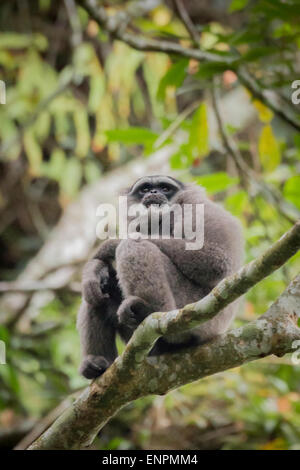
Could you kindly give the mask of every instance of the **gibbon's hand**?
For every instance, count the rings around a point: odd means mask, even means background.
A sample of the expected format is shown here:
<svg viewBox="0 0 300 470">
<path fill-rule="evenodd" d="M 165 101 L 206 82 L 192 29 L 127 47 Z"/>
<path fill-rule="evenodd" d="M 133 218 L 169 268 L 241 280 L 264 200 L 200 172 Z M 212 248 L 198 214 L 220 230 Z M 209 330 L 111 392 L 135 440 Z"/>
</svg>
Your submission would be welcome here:
<svg viewBox="0 0 300 470">
<path fill-rule="evenodd" d="M 98 272 L 94 272 L 92 276 L 88 277 L 84 276 L 83 280 L 82 285 L 83 298 L 91 305 L 98 305 L 105 299 L 109 299 L 109 281 L 110 279 L 108 266 L 103 265 Z"/>
</svg>

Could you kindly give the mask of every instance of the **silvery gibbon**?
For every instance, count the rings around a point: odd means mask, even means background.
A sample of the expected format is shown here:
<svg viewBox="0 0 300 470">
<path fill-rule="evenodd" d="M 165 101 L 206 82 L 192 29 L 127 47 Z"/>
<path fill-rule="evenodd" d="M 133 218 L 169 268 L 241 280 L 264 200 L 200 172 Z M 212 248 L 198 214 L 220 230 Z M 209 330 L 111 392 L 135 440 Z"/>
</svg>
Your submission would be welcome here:
<svg viewBox="0 0 300 470">
<path fill-rule="evenodd" d="M 77 325 L 80 335 L 82 351 L 81 374 L 89 379 L 99 376 L 107 369 L 117 356 L 116 337 L 117 332 L 125 342 L 129 340 L 137 326 L 150 314 L 157 311 L 166 312 L 196 301 L 207 295 L 221 279 L 236 271 L 240 267 L 243 255 L 243 240 L 241 226 L 233 216 L 217 204 L 207 198 L 203 189 L 199 186 L 183 183 L 167 176 L 147 176 L 139 179 L 123 193 L 127 198 L 128 207 L 138 203 L 148 210 L 154 207 L 168 207 L 173 215 L 171 219 L 171 237 L 166 239 L 160 235 L 154 239 L 109 239 L 103 242 L 94 256 L 84 267 L 82 285 L 83 300 L 78 315 Z M 168 353 L 195 344 L 201 344 L 226 331 L 237 310 L 237 303 L 233 303 L 204 324 L 186 333 L 158 338 L 150 354 Z M 186 249 L 186 239 L 172 236 L 172 227 L 178 226 L 176 212 L 171 211 L 172 206 L 186 204 L 193 208 L 200 204 L 204 209 L 204 243 L 201 249 Z M 196 229 L 192 210 L 190 214 L 193 228 Z M 178 224 L 184 224 L 182 216 Z"/>
</svg>

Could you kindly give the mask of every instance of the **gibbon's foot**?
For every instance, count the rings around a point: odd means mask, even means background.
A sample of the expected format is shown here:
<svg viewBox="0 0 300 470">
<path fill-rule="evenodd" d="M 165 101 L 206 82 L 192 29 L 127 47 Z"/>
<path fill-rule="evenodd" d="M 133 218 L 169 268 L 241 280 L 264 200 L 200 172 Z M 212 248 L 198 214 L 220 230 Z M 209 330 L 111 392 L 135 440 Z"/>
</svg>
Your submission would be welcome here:
<svg viewBox="0 0 300 470">
<path fill-rule="evenodd" d="M 102 356 L 92 355 L 87 355 L 83 360 L 80 367 L 79 371 L 81 375 L 88 379 L 93 379 L 102 375 L 109 366 L 110 365 L 108 361 Z"/>
<path fill-rule="evenodd" d="M 91 305 L 98 305 L 105 299 L 109 298 L 108 290 L 109 292 L 109 284 L 110 280 L 109 269 L 105 265 L 101 270 L 97 278 L 93 278 L 87 281 L 83 282 L 82 290 L 83 292 L 83 296 L 87 303 Z"/>
<path fill-rule="evenodd" d="M 151 313 L 151 309 L 149 304 L 140 298 L 136 296 L 130 296 L 123 301 L 120 306 L 117 312 L 119 323 L 122 326 L 128 327 L 132 329 L 136 329 L 141 322 Z"/>
</svg>

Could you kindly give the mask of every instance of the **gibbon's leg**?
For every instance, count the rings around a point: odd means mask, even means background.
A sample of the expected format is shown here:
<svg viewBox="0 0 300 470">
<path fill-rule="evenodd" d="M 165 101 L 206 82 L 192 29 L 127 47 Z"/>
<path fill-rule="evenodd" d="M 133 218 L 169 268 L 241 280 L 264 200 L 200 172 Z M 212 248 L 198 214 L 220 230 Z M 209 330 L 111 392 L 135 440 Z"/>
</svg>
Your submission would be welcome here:
<svg viewBox="0 0 300 470">
<path fill-rule="evenodd" d="M 92 379 L 101 375 L 109 366 L 117 356 L 117 352 L 115 340 L 117 319 L 116 312 L 119 304 L 112 299 L 107 299 L 98 306 L 88 304 L 85 300 L 83 300 L 78 314 L 77 323 L 77 328 L 80 334 L 80 338 L 82 353 L 82 361 L 79 369 L 81 374 L 88 379 Z"/>
<path fill-rule="evenodd" d="M 168 311 L 176 309 L 176 305 L 172 291 L 168 279 L 167 272 L 172 272 L 177 276 L 177 270 L 169 258 L 162 253 L 157 246 L 150 242 L 145 240 L 136 241 L 128 239 L 121 242 L 116 253 L 116 266 L 119 283 L 125 299 L 120 306 L 117 313 L 120 324 L 120 334 L 127 342 L 134 330 L 145 317 L 156 311 Z M 164 341 L 168 343 L 178 343 L 187 342 L 190 338 L 190 333 L 168 336 Z M 122 328 L 127 328 L 127 335 L 122 334 Z"/>
<path fill-rule="evenodd" d="M 118 310 L 117 315 L 119 324 L 118 325 L 118 332 L 123 340 L 127 343 L 134 331 L 137 327 L 153 310 L 149 304 L 140 298 L 136 296 L 129 296 L 123 301 Z"/>
<path fill-rule="evenodd" d="M 175 308 L 175 303 L 168 281 L 165 270 L 163 259 L 163 255 L 159 249 L 149 241 L 145 240 L 136 241 L 129 239 L 121 242 L 116 252 L 116 268 L 120 286 L 125 299 L 130 296 L 134 296 L 138 297 L 151 306 L 152 311 L 167 311 Z"/>
<path fill-rule="evenodd" d="M 167 311 L 175 308 L 175 302 L 168 281 L 165 270 L 163 259 L 163 255 L 157 247 L 147 240 L 141 240 L 137 241 L 129 239 L 121 242 L 116 252 L 116 268 L 120 286 L 125 300 L 122 303 L 118 311 L 118 315 L 121 326 L 130 326 L 131 333 L 146 316 L 155 311 Z"/>
</svg>

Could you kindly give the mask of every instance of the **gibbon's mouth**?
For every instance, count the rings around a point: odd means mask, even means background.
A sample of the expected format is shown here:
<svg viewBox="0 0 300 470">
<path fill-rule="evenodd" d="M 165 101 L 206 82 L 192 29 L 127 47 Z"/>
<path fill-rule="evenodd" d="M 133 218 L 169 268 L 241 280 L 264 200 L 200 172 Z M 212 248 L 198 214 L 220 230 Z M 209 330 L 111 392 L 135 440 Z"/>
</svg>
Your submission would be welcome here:
<svg viewBox="0 0 300 470">
<path fill-rule="evenodd" d="M 143 205 L 145 205 L 147 208 L 151 205 L 158 205 L 160 206 L 167 203 L 168 201 L 166 197 L 164 195 L 160 194 L 148 194 L 150 195 L 145 195 L 142 201 Z"/>
</svg>

